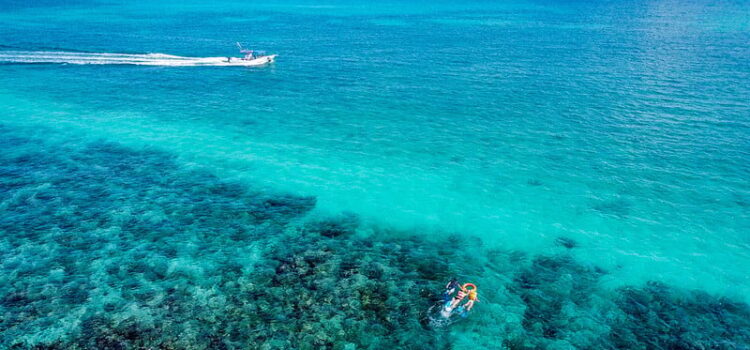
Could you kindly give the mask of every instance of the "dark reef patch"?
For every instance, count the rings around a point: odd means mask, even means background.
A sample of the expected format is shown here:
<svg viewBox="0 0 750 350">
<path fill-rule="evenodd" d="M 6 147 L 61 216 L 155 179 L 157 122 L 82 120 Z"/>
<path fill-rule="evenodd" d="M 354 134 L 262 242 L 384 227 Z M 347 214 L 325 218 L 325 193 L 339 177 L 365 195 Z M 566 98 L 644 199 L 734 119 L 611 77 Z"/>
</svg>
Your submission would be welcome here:
<svg viewBox="0 0 750 350">
<path fill-rule="evenodd" d="M 531 265 L 521 270 L 515 277 L 513 287 L 526 306 L 522 324 L 528 336 L 533 339 L 550 340 L 567 339 L 579 327 L 570 319 L 577 314 L 585 315 L 590 313 L 590 298 L 595 292 L 598 287 L 598 280 L 602 273 L 593 268 L 581 265 L 568 255 L 559 255 L 555 256 L 539 256 L 532 261 Z M 597 345 L 603 340 L 598 336 L 587 341 L 595 340 Z"/>
<path fill-rule="evenodd" d="M 543 184 L 540 180 L 532 178 L 533 179 L 528 179 L 527 182 L 528 185 L 536 187 L 540 186 L 544 185 Z"/>
<path fill-rule="evenodd" d="M 181 167 L 175 158 L 159 150 L 129 148 L 104 141 L 81 145 L 49 144 L 0 125 L 0 246 L 0 347 L 14 349 L 423 349 L 492 348 L 523 349 L 748 349 L 750 338 L 750 312 L 746 304 L 693 291 L 680 290 L 656 283 L 613 290 L 601 286 L 604 270 L 577 262 L 567 249 L 556 255 L 535 256 L 522 252 L 483 247 L 480 241 L 460 235 L 432 239 L 370 227 L 370 236 L 357 235 L 363 223 L 353 214 L 311 219 L 308 214 L 314 208 L 315 198 L 255 191 L 242 184 L 226 182 L 208 172 Z M 439 299 L 442 286 L 453 275 L 480 285 L 480 302 L 468 319 L 446 328 L 434 328 L 426 320 L 426 310 Z M 555 243 L 568 249 L 577 246 L 572 240 L 560 236 Z M 605 205 L 601 210 L 619 212 Z"/>
<path fill-rule="evenodd" d="M 578 245 L 576 241 L 570 238 L 564 237 L 560 237 L 556 238 L 554 243 L 558 246 L 560 246 L 568 249 L 572 249 L 577 247 Z"/>
<path fill-rule="evenodd" d="M 357 215 L 353 213 L 342 213 L 339 215 L 334 217 L 316 220 L 312 222 L 308 223 L 307 227 L 309 232 L 318 232 L 320 235 L 331 238 L 338 237 L 344 237 L 349 236 L 355 233 L 360 224 L 360 221 Z"/>
<path fill-rule="evenodd" d="M 622 288 L 616 305 L 626 314 L 626 321 L 612 331 L 611 338 L 614 345 L 620 348 L 626 348 L 634 344 L 641 344 L 643 348 L 668 349 L 750 349 L 750 308 L 745 304 L 723 298 L 714 297 L 699 291 L 684 291 L 676 290 L 658 282 L 651 282 L 641 288 Z"/>
</svg>

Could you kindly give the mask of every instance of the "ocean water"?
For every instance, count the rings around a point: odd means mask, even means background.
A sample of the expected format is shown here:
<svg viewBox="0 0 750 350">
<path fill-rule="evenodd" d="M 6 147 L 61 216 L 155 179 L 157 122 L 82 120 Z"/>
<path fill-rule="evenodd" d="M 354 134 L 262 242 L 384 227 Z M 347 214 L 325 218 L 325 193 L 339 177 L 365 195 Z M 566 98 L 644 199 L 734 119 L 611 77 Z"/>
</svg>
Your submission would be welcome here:
<svg viewBox="0 0 750 350">
<path fill-rule="evenodd" d="M 165 1 L 153 4 L 118 1 L 0 1 L 0 348 L 345 349 L 449 349 L 465 347 L 499 349 L 750 348 L 750 47 L 750 4 L 742 1 L 485 1 L 317 2 Z M 480 301 L 467 318 L 445 323 L 431 310 L 450 276 L 478 285 Z M 235 42 L 280 55 L 273 65 L 250 68 L 192 65 L 194 58 L 237 56 Z"/>
</svg>

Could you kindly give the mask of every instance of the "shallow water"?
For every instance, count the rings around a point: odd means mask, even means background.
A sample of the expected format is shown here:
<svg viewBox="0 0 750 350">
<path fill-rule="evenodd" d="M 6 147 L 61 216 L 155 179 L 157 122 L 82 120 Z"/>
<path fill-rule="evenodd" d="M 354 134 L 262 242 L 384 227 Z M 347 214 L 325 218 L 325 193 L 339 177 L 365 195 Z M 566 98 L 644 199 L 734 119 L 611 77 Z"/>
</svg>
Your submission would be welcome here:
<svg viewBox="0 0 750 350">
<path fill-rule="evenodd" d="M 275 65 L 258 68 L 48 64 L 9 62 L 0 65 L 0 98 L 2 133 L 0 244 L 3 248 L 0 344 L 100 347 L 105 346 L 239 347 L 436 348 L 451 346 L 588 348 L 743 347 L 748 341 L 748 325 L 750 197 L 750 62 L 748 5 L 740 2 L 663 2 L 647 1 L 584 3 L 536 2 L 491 3 L 287 3 L 268 4 L 169 2 L 158 5 L 51 1 L 32 5 L 0 4 L 0 59 L 24 51 L 24 59 L 52 51 L 98 59 L 104 52 L 140 56 L 155 53 L 191 57 L 235 56 L 234 40 L 281 55 Z M 444 280 L 454 273 L 476 282 L 485 300 L 469 318 L 444 328 L 429 327 L 424 314 Z"/>
</svg>

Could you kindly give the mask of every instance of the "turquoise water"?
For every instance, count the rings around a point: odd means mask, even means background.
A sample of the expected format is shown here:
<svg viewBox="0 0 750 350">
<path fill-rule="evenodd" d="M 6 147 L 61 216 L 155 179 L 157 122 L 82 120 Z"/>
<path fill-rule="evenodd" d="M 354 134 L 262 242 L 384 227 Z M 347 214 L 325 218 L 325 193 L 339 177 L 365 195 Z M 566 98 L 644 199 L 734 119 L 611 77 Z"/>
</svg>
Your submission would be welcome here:
<svg viewBox="0 0 750 350">
<path fill-rule="evenodd" d="M 290 2 L 266 3 L 174 1 L 148 5 L 114 1 L 0 3 L 0 242 L 1 266 L 0 345 L 98 348 L 461 348 L 747 348 L 750 341 L 750 277 L 750 83 L 750 6 L 742 1 L 534 2 Z M 276 64 L 258 68 L 118 65 L 120 58 L 151 60 L 155 53 L 191 57 L 236 56 L 234 41 L 279 54 Z M 479 285 L 481 301 L 468 319 L 443 328 L 429 322 L 428 308 L 452 274 Z"/>
</svg>

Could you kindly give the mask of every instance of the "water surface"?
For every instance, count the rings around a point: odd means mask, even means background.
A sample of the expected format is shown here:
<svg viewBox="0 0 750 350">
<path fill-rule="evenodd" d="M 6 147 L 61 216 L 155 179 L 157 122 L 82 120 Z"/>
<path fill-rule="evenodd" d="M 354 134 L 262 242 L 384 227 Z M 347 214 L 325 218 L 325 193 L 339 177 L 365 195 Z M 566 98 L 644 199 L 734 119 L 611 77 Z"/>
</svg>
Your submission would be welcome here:
<svg viewBox="0 0 750 350">
<path fill-rule="evenodd" d="M 274 346 L 384 347 L 410 344 L 490 346 L 503 338 L 510 346 L 605 347 L 634 345 L 667 333 L 660 346 L 723 339 L 738 346 L 749 338 L 741 317 L 749 291 L 750 167 L 750 24 L 747 3 L 643 1 L 614 2 L 407 3 L 287 2 L 270 4 L 167 2 L 156 5 L 79 1 L 0 5 L 0 100 L 3 143 L 2 221 L 3 269 L 7 295 L 28 294 L 0 305 L 15 318 L 5 325 L 3 343 L 44 344 L 90 341 L 110 331 L 127 344 L 123 323 L 130 326 L 146 346 L 162 344 L 188 329 L 203 329 L 176 347 L 208 347 L 213 340 L 231 347 L 247 346 L 248 339 Z M 28 57 L 102 57 L 109 54 L 205 57 L 234 55 L 234 41 L 280 54 L 277 64 L 260 68 L 152 66 L 30 63 Z M 431 296 L 451 273 L 478 282 L 489 301 L 466 321 L 438 331 L 420 323 Z M 311 291 L 310 302 L 333 308 L 329 315 L 309 305 L 274 309 L 271 295 L 246 293 L 249 285 L 300 292 L 322 281 L 346 290 L 339 298 L 360 300 L 350 310 Z M 224 337 L 217 329 L 244 329 L 278 317 L 296 320 L 295 329 L 268 340 L 277 329 Z M 55 301 L 79 311 L 53 316 L 41 312 L 58 304 L 42 301 L 44 289 L 103 290 L 99 296 L 75 293 Z M 278 269 L 321 248 L 331 265 L 319 274 Z M 191 305 L 201 299 L 200 323 L 189 323 L 197 315 L 158 313 L 166 305 Z M 343 334 L 324 325 L 334 315 L 342 316 L 338 328 L 356 320 L 360 331 Z M 717 335 L 695 326 L 702 322 L 730 328 L 742 335 Z M 362 247 L 366 261 L 356 267 L 346 266 L 352 245 Z M 408 288 L 423 299 L 402 301 L 397 288 Z M 172 316 L 176 327 L 155 332 L 153 325 Z M 715 304 L 736 306 L 707 321 Z M 683 333 L 659 329 L 656 324 L 681 324 Z M 633 300 L 658 314 L 642 318 Z M 657 310 L 680 299 L 683 311 Z M 143 266 L 112 271 L 126 260 Z M 151 243 L 169 240 L 171 254 Z M 120 220 L 136 220 L 147 236 Z M 323 327 L 315 340 L 300 334 Z M 145 288 L 153 291 L 139 296 L 125 291 Z M 235 311 L 248 304 L 267 311 Z M 177 295 L 175 281 L 191 285 Z M 359 282 L 370 294 L 351 291 Z M 215 186 L 238 186 L 215 194 Z M 362 298 L 382 301 L 371 308 Z"/>
</svg>

